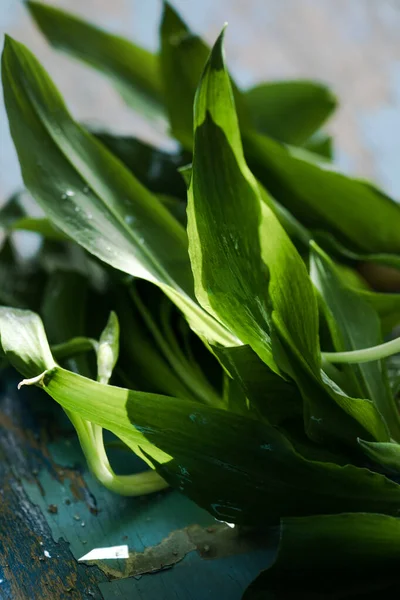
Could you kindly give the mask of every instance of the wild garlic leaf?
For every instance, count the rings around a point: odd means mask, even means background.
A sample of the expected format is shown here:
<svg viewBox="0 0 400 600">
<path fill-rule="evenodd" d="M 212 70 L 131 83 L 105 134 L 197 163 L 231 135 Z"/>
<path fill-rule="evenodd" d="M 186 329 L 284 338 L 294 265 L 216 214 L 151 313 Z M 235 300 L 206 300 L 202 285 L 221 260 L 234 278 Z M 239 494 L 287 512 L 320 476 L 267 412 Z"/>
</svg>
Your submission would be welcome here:
<svg viewBox="0 0 400 600">
<path fill-rule="evenodd" d="M 259 84 L 245 92 L 246 100 L 254 123 L 257 130 L 270 136 L 275 139 L 289 144 L 300 145 L 307 141 L 323 124 L 331 116 L 337 105 L 337 99 L 325 85 L 313 81 L 301 80 L 293 80 L 263 83 Z"/>
<path fill-rule="evenodd" d="M 161 476 L 220 519 L 249 524 L 276 523 L 282 514 L 301 515 L 363 510 L 397 514 L 400 496 L 400 486 L 377 474 L 348 465 L 343 467 L 334 464 L 315 462 L 302 458 L 280 432 L 259 419 L 249 418 L 187 400 L 134 391 L 102 384 L 56 366 L 51 356 L 41 321 L 38 316 L 26 311 L 12 311 L 3 308 L 0 312 L 0 334 L 3 348 L 20 372 L 36 375 L 44 366 L 48 369 L 40 378 L 40 386 L 69 413 L 80 419 L 110 430 L 134 450 L 139 447 L 149 461 L 154 463 Z"/>
<path fill-rule="evenodd" d="M 174 9 L 168 2 L 164 2 L 164 9 L 160 31 L 161 44 L 160 61 L 160 71 L 163 83 L 164 95 L 170 122 L 171 131 L 175 138 L 179 140 L 187 150 L 192 151 L 193 145 L 193 105 L 197 88 L 210 52 L 209 46 L 199 37 L 193 34 Z M 249 127 L 249 117 L 243 96 L 233 81 L 231 83 L 241 127 Z"/>
<path fill-rule="evenodd" d="M 157 57 L 146 50 L 120 37 L 106 32 L 68 13 L 49 5 L 30 1 L 26 4 L 32 16 L 49 43 L 56 48 L 68 53 L 103 72 L 111 78 L 125 101 L 133 108 L 143 112 L 154 119 L 162 117 L 163 113 L 159 68 Z"/>
<path fill-rule="evenodd" d="M 286 600 L 287 598 L 322 599 L 340 600 L 344 598 L 371 600 L 395 597 L 398 592 L 398 558 L 400 550 L 400 520 L 391 516 L 364 513 L 358 514 L 326 515 L 297 518 L 284 517 L 281 521 L 280 536 L 277 556 L 271 566 L 260 574 L 250 585 L 243 596 L 243 600 Z"/>
<path fill-rule="evenodd" d="M 193 298 L 193 282 L 187 250 L 187 237 L 184 229 L 149 191 L 100 143 L 73 120 L 56 88 L 45 71 L 31 53 L 21 44 L 6 37 L 2 63 L 2 73 L 5 101 L 11 132 L 17 151 L 25 184 L 38 203 L 45 211 L 51 222 L 88 251 L 115 268 L 134 276 L 146 279 L 160 286 L 180 307 L 196 331 L 207 338 L 225 344 L 235 345 L 239 342 L 197 305 Z"/>
<path fill-rule="evenodd" d="M 309 461 L 299 456 L 279 431 L 259 421 L 189 401 L 142 393 L 100 384 L 56 367 L 48 372 L 43 382 L 45 391 L 64 407 L 99 425 L 112 431 L 131 446 L 139 446 L 164 479 L 187 495 L 220 519 L 238 523 L 256 524 L 277 522 L 281 514 L 301 514 L 355 510 L 384 510 L 395 515 L 398 508 L 400 486 L 379 475 L 351 466 L 342 467 L 332 464 Z"/>
<path fill-rule="evenodd" d="M 303 144 L 303 147 L 310 152 L 317 154 L 320 158 L 325 159 L 332 161 L 334 158 L 334 141 L 332 136 L 327 135 L 323 133 L 317 132 L 317 134 L 313 136 Z"/>
<path fill-rule="evenodd" d="M 387 472 L 398 475 L 400 474 L 400 446 L 398 443 L 390 442 L 383 443 L 377 442 L 370 442 L 359 439 L 358 441 L 360 446 L 367 456 L 374 463 L 383 467 Z"/>
<path fill-rule="evenodd" d="M 0 307 L 0 340 L 1 346 L 9 362 L 26 378 L 37 377 L 45 371 L 52 368 L 56 365 L 50 349 L 41 319 L 37 314 L 28 310 L 6 307 Z"/>
<path fill-rule="evenodd" d="M 400 206 L 390 198 L 370 184 L 338 173 L 292 155 L 288 149 L 266 136 L 245 132 L 243 141 L 246 158 L 251 169 L 272 196 L 285 207 L 306 227 L 313 230 L 318 229 L 327 231 L 350 249 L 366 253 L 396 253 L 400 251 L 400 237 L 398 233 L 400 225 Z"/>
<path fill-rule="evenodd" d="M 302 415 L 302 399 L 295 384 L 284 379 L 271 370 L 247 344 L 243 346 L 228 348 L 213 346 L 212 350 L 232 380 L 238 382 L 249 402 L 250 409 L 267 420 L 271 425 L 278 426 L 284 421 Z"/>
<path fill-rule="evenodd" d="M 383 337 L 391 333 L 394 327 L 400 324 L 400 293 L 382 293 L 366 290 L 358 290 L 355 292 L 379 314 Z"/>
<path fill-rule="evenodd" d="M 272 310 L 276 316 L 276 322 L 305 361 L 316 367 L 319 361 L 317 308 L 313 289 L 303 262 L 273 213 L 266 204 L 261 202 L 258 185 L 248 168 L 243 155 L 238 124 L 229 77 L 223 61 L 221 35 L 213 49 L 202 77 L 195 101 L 195 139 L 192 176 L 188 196 L 188 222 L 189 250 L 195 282 L 196 295 L 203 307 L 220 320 L 245 343 L 250 345 L 272 370 L 278 371 L 272 352 L 269 329 Z M 287 293 L 287 285 L 291 287 L 291 298 Z"/>
<path fill-rule="evenodd" d="M 329 258 L 317 245 L 313 243 L 311 253 L 311 277 L 323 300 L 322 306 L 331 334 L 335 351 L 340 352 L 360 349 L 378 345 L 383 342 L 381 332 L 379 317 L 371 305 L 364 301 L 361 295 L 345 286 L 342 282 L 333 262 Z M 361 397 L 367 398 L 374 403 L 385 420 L 393 438 L 400 441 L 400 418 L 398 409 L 389 387 L 385 367 L 383 361 L 374 361 L 365 363 L 346 365 L 345 371 L 351 382 L 351 393 Z"/>
<path fill-rule="evenodd" d="M 107 383 L 110 379 L 119 356 L 119 337 L 120 331 L 118 318 L 115 312 L 111 310 L 107 323 L 100 336 L 97 354 L 97 380 L 102 383 Z"/>
</svg>

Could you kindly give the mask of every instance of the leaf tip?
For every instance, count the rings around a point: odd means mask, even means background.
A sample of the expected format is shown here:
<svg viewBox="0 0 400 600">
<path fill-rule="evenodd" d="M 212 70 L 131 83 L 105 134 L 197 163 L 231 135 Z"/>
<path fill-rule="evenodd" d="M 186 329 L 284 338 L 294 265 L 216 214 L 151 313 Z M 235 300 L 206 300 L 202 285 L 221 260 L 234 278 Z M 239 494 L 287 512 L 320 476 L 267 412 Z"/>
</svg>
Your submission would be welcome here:
<svg viewBox="0 0 400 600">
<path fill-rule="evenodd" d="M 226 69 L 225 68 L 224 38 L 226 29 L 228 24 L 226 21 L 212 49 L 210 57 L 210 67 L 218 71 Z"/>
</svg>

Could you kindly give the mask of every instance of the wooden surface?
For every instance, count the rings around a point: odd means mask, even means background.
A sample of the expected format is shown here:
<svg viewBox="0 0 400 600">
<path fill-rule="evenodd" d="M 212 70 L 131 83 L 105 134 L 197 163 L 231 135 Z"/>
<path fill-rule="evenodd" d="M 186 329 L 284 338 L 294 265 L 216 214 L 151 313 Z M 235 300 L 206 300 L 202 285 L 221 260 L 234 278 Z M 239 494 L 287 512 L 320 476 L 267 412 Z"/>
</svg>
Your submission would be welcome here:
<svg viewBox="0 0 400 600">
<path fill-rule="evenodd" d="M 108 600 L 201 600 L 206 599 L 239 600 L 246 586 L 272 559 L 274 539 L 269 550 L 267 543 L 252 536 L 241 534 L 216 521 L 181 495 L 172 491 L 137 499 L 125 498 L 112 494 L 100 486 L 87 471 L 76 437 L 60 408 L 41 391 L 31 388 L 17 391 L 18 376 L 14 373 L 1 374 L 0 410 L 0 600 L 15 600 L 101 599 Z M 127 544 L 130 558 L 82 563 L 77 560 L 93 549 Z M 114 462 L 128 470 L 139 465 L 129 464 L 130 456 L 120 451 L 113 456 Z"/>
</svg>

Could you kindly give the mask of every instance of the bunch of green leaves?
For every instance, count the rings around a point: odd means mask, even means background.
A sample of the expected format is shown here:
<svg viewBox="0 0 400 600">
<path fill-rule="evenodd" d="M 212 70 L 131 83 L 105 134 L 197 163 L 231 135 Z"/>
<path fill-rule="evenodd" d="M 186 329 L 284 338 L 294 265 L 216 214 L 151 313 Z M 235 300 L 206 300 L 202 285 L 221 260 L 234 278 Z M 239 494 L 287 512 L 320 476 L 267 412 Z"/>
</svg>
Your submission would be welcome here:
<svg viewBox="0 0 400 600">
<path fill-rule="evenodd" d="M 107 488 L 126 495 L 146 494 L 172 485 L 222 521 L 248 526 L 281 528 L 277 561 L 246 591 L 246 598 L 285 598 L 299 585 L 307 598 L 342 598 L 395 585 L 391 576 L 399 548 L 400 442 L 398 339 L 383 343 L 400 321 L 399 267 L 400 263 L 400 206 L 370 183 L 341 174 L 332 165 L 332 141 L 321 129 L 337 102 L 326 86 L 310 81 L 271 82 L 241 91 L 225 67 L 222 32 L 211 51 L 165 3 L 157 55 L 49 6 L 28 1 L 27 8 L 50 43 L 108 74 L 125 101 L 154 123 L 166 122 L 179 150 L 169 154 L 141 140 L 88 129 L 74 120 L 49 76 L 27 47 L 7 37 L 1 62 L 5 104 L 26 190 L 42 212 L 17 194 L 0 210 L 3 244 L 0 253 L 0 339 L 4 358 L 25 377 L 20 385 L 35 384 L 62 406 L 75 428 L 90 469 Z M 139 455 L 150 469 L 123 477 L 112 470 L 103 441 L 103 428 L 112 432 L 125 447 Z M 21 236 L 33 235 L 37 247 L 28 258 L 21 256 Z M 339 547 L 346 586 L 333 571 Z M 309 576 L 317 559 L 326 587 Z"/>
</svg>

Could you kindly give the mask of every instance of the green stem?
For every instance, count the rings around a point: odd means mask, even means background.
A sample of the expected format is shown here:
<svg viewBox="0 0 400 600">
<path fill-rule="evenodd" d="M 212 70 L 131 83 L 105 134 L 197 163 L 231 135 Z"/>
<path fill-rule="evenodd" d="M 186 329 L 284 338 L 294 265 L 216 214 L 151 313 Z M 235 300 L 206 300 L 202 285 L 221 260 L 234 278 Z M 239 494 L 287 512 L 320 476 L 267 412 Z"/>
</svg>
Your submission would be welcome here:
<svg viewBox="0 0 400 600">
<path fill-rule="evenodd" d="M 391 341 L 372 347 L 359 350 L 344 352 L 322 352 L 322 358 L 330 363 L 361 363 L 379 360 L 400 352 L 400 337 Z"/>
<path fill-rule="evenodd" d="M 124 496 L 138 496 L 156 492 L 166 488 L 169 485 L 153 470 L 148 470 L 144 472 L 130 475 L 118 475 L 112 470 L 105 450 L 103 441 L 102 428 L 87 421 L 70 411 L 66 411 L 77 432 L 82 449 L 88 464 L 89 468 L 97 479 L 109 490 Z"/>
<path fill-rule="evenodd" d="M 194 375 L 191 366 L 187 361 L 183 362 L 177 357 L 160 332 L 151 315 L 140 298 L 135 289 L 131 286 L 130 294 L 147 326 L 151 332 L 162 353 L 181 380 L 195 396 L 208 405 L 220 408 L 225 408 L 224 404 L 219 396 L 209 384 L 205 385 L 204 382 Z"/>
<path fill-rule="evenodd" d="M 53 355 L 56 360 L 61 360 L 75 356 L 92 350 L 97 351 L 98 343 L 96 340 L 90 338 L 84 337 L 75 337 L 65 342 L 51 346 L 51 350 Z"/>
</svg>

